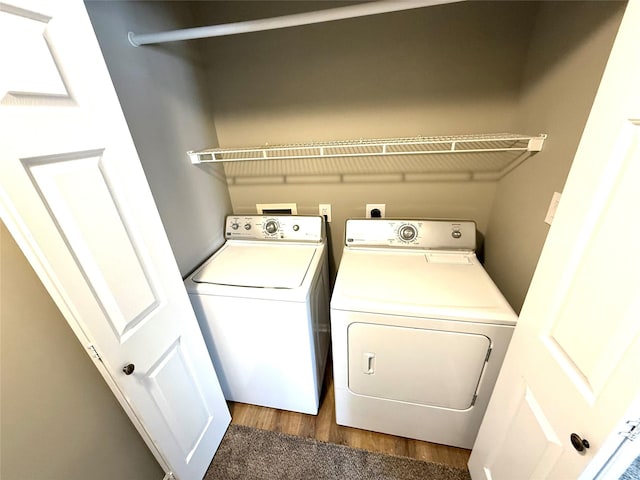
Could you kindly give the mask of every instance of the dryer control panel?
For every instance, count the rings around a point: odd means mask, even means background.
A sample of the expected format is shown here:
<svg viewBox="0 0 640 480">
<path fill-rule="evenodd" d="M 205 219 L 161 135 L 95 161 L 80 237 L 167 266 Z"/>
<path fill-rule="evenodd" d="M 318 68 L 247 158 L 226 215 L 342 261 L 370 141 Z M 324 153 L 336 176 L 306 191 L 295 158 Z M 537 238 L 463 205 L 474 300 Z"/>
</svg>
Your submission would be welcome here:
<svg viewBox="0 0 640 480">
<path fill-rule="evenodd" d="M 468 220 L 450 220 L 430 219 L 416 220 L 388 219 L 351 219 L 347 220 L 345 231 L 345 242 L 347 246 L 396 247 L 447 250 L 456 250 L 475 251 L 476 245 L 476 223 Z"/>
<path fill-rule="evenodd" d="M 284 241 L 321 242 L 325 239 L 324 220 L 321 216 L 294 216 L 290 215 L 280 216 L 245 215 L 231 215 L 226 218 L 225 233 L 226 239 Z"/>
</svg>

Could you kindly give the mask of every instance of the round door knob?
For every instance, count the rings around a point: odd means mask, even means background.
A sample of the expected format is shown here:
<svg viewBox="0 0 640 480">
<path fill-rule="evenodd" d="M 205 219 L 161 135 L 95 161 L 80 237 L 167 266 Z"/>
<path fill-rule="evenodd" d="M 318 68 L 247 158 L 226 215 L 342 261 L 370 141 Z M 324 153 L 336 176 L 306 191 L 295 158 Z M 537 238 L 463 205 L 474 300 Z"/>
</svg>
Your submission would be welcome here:
<svg viewBox="0 0 640 480">
<path fill-rule="evenodd" d="M 587 449 L 590 447 L 589 441 L 585 439 L 582 439 L 578 434 L 574 433 L 570 434 L 570 439 L 573 446 L 578 452 L 582 453 Z"/>
<path fill-rule="evenodd" d="M 123 367 L 123 371 L 126 375 L 130 375 L 134 372 L 135 368 L 135 365 L 133 364 L 127 364 L 127 365 Z"/>
</svg>

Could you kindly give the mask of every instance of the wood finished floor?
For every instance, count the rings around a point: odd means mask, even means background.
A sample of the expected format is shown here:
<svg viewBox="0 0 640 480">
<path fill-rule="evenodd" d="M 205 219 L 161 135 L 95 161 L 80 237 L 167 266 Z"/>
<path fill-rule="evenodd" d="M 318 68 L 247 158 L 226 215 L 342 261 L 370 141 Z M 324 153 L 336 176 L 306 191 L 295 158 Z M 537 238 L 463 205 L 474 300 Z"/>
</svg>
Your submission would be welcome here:
<svg viewBox="0 0 640 480">
<path fill-rule="evenodd" d="M 404 438 L 337 425 L 335 419 L 335 409 L 332 372 L 330 362 L 324 380 L 320 410 L 316 416 L 239 403 L 229 402 L 233 424 L 243 425 L 266 430 L 270 430 L 331 443 L 345 445 L 370 451 L 403 456 L 449 465 L 459 468 L 467 468 L 470 450 Z"/>
</svg>

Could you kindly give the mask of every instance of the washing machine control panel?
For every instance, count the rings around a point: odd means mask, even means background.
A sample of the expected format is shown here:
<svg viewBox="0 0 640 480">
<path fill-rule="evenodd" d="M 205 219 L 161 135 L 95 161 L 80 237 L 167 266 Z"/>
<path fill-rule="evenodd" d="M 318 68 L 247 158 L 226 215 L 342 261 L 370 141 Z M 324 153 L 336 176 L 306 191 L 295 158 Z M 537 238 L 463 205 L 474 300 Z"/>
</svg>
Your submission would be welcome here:
<svg viewBox="0 0 640 480">
<path fill-rule="evenodd" d="M 357 246 L 394 247 L 457 250 L 467 250 L 474 251 L 476 247 L 476 226 L 474 221 L 440 220 L 362 219 L 349 219 L 346 224 L 345 233 L 346 246 Z"/>
<path fill-rule="evenodd" d="M 314 242 L 318 243 L 324 240 L 325 235 L 324 222 L 323 218 L 318 216 L 294 216 L 232 215 L 226 218 L 225 233 L 226 239 L 261 240 Z"/>
</svg>

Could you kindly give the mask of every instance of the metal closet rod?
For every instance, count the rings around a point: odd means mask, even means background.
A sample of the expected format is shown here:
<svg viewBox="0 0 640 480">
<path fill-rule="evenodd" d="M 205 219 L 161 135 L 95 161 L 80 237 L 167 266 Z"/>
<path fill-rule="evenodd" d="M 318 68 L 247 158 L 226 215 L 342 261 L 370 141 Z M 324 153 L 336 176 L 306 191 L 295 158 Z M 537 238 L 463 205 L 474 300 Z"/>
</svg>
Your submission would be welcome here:
<svg viewBox="0 0 640 480">
<path fill-rule="evenodd" d="M 465 0 L 384 0 L 375 2 L 370 2 L 318 11 L 301 13 L 269 18 L 217 25 L 145 34 L 128 33 L 129 42 L 136 47 L 143 45 L 230 35 L 291 27 L 359 17 L 457 2 Z"/>
</svg>

